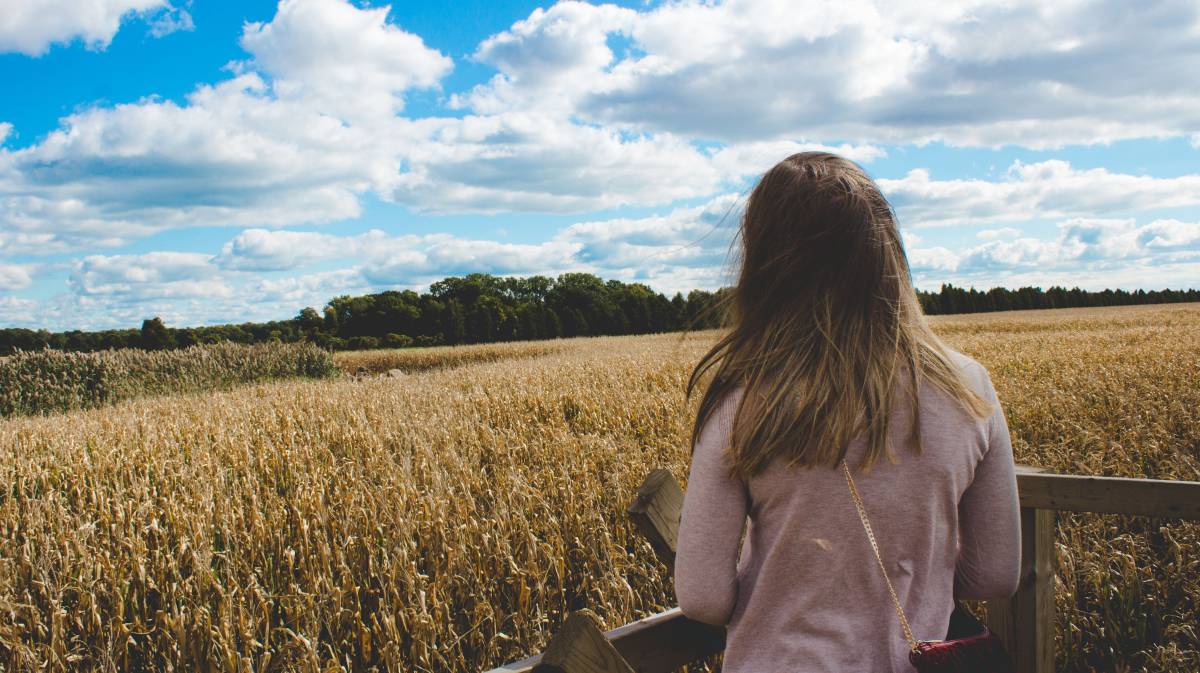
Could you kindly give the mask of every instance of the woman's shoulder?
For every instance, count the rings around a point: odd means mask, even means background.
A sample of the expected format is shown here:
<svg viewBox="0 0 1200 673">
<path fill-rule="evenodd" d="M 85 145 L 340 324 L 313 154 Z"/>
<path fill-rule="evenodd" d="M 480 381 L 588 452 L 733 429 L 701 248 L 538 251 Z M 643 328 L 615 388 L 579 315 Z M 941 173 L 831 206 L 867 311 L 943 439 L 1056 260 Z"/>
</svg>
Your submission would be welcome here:
<svg viewBox="0 0 1200 673">
<path fill-rule="evenodd" d="M 997 404 L 997 394 L 989 372 L 984 365 L 974 358 L 960 351 L 946 347 L 945 352 L 952 366 L 956 366 L 961 381 L 970 391 L 989 404 Z M 939 386 L 933 386 L 936 391 L 933 395 L 934 404 L 959 410 L 966 400 L 958 398 Z"/>
<path fill-rule="evenodd" d="M 951 361 L 958 366 L 968 381 L 972 383 L 978 393 L 983 394 L 987 392 L 990 387 L 990 375 L 986 368 L 974 358 L 960 351 L 947 347 L 946 351 Z"/>
<path fill-rule="evenodd" d="M 977 360 L 962 352 L 953 348 L 946 347 L 945 351 L 951 360 L 961 368 L 968 370 L 977 368 L 982 369 L 983 367 Z"/>
<path fill-rule="evenodd" d="M 715 432 L 727 436 L 731 433 L 733 424 L 742 399 L 745 393 L 744 385 L 738 385 L 722 392 L 714 404 L 706 422 L 706 426 L 712 426 Z"/>
</svg>

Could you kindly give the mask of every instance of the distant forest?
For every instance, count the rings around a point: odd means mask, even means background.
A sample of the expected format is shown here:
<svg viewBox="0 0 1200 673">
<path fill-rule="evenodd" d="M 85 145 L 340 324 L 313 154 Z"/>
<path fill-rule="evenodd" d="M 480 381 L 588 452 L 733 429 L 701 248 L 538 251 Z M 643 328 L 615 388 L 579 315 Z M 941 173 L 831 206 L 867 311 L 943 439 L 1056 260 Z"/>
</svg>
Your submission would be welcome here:
<svg viewBox="0 0 1200 673">
<path fill-rule="evenodd" d="M 508 278 L 479 273 L 433 282 L 428 292 L 391 291 L 359 296 L 338 296 L 327 303 L 322 312 L 306 307 L 290 320 L 183 328 L 168 327 L 158 317 L 146 319 L 140 329 L 52 332 L 17 328 L 0 329 L 0 354 L 46 348 L 71 351 L 92 351 L 115 348 L 169 349 L 225 341 L 242 343 L 309 341 L 335 350 L 447 345 L 581 336 L 638 334 L 718 327 L 722 319 L 712 307 L 729 288 L 714 291 L 694 290 L 668 297 L 643 284 L 603 279 L 588 273 L 564 273 L 555 279 L 544 276 Z M 1079 289 L 1024 287 L 1014 290 L 996 287 L 985 292 L 943 284 L 937 293 L 917 291 L 926 314 L 945 314 L 1030 309 L 1200 302 L 1200 290 L 1125 291 L 1121 290 L 1086 291 Z"/>
</svg>

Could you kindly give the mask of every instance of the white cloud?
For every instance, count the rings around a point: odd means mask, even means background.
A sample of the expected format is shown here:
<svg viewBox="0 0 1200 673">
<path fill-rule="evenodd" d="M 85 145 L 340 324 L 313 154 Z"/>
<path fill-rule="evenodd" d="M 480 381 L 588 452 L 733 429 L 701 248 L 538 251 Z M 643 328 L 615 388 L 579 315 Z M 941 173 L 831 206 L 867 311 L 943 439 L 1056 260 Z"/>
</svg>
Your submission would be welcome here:
<svg viewBox="0 0 1200 673">
<path fill-rule="evenodd" d="M 1021 235 L 1020 229 L 1010 227 L 1003 227 L 996 229 L 987 229 L 976 232 L 976 237 L 984 239 L 1010 238 Z"/>
<path fill-rule="evenodd" d="M 414 120 L 396 116 L 409 88 L 434 86 L 450 67 L 449 59 L 385 20 L 387 9 L 360 9 L 339 0 L 286 0 L 270 23 L 246 25 L 242 41 L 253 57 L 233 68 L 238 74 L 215 84 L 199 86 L 180 104 L 151 96 L 132 103 L 84 109 L 64 118 L 61 127 L 36 144 L 16 150 L 0 149 L 0 250 L 8 254 L 46 254 L 118 246 L 167 229 L 201 226 L 281 227 L 354 218 L 362 214 L 360 199 L 368 193 L 427 212 L 582 212 L 631 204 L 650 205 L 706 196 L 747 170 L 762 170 L 769 150 L 787 151 L 800 145 L 783 141 L 736 147 L 712 156 L 671 133 L 653 135 L 578 123 L 544 111 L 510 111 L 491 116 L 437 117 Z M 867 160 L 881 152 L 877 148 L 843 145 L 846 150 Z"/>
<path fill-rule="evenodd" d="M 1001 181 L 973 179 L 934 180 L 927 169 L 914 169 L 901 179 L 881 179 L 877 182 L 899 214 L 903 227 L 922 227 L 1084 216 L 1091 216 L 1098 213 L 1129 212 L 1200 204 L 1200 173 L 1166 178 L 1115 173 L 1103 168 L 1078 169 L 1061 159 L 1029 164 L 1015 161 Z"/>
<path fill-rule="evenodd" d="M 224 269 L 250 271 L 271 271 L 292 269 L 313 261 L 332 258 L 339 255 L 350 256 L 358 252 L 356 244 L 347 249 L 344 241 L 353 239 L 315 232 L 301 232 L 258 229 L 249 229 L 242 232 L 224 245 L 215 262 Z"/>
<path fill-rule="evenodd" d="M 226 244 L 212 262 L 226 270 L 260 278 L 252 272 L 296 270 L 317 261 L 349 264 L 342 270 L 252 282 L 277 294 L 311 292 L 315 283 L 326 291 L 329 279 L 335 279 L 342 287 L 381 288 L 396 286 L 418 288 L 447 276 L 478 272 L 506 275 L 557 274 L 568 271 L 587 271 L 609 278 L 646 282 L 675 291 L 728 283 L 730 243 L 745 201 L 736 194 L 724 194 L 700 206 L 676 208 L 663 215 L 579 222 L 564 228 L 543 243 L 513 243 L 440 234 L 389 234 L 378 229 L 354 235 L 255 229 L 243 231 Z"/>
<path fill-rule="evenodd" d="M 1131 13 L 1123 0 L 1063 3 L 979 1 L 963 3 L 889 2 L 797 3 L 786 0 L 731 0 L 722 3 L 676 2 L 637 12 L 569 3 L 538 11 L 482 44 L 475 57 L 500 69 L 499 76 L 458 101 L 489 113 L 540 106 L 553 86 L 553 105 L 592 120 L 709 139 L 747 141 L 797 134 L 812 138 L 854 138 L 857 142 L 921 143 L 938 139 L 957 145 L 1056 147 L 1071 143 L 1099 143 L 1124 138 L 1188 135 L 1200 130 L 1200 96 L 1186 84 L 1200 67 L 1198 8 L 1189 0 L 1164 1 Z M 604 41 L 613 35 L 631 41 L 628 54 L 614 55 Z"/>
<path fill-rule="evenodd" d="M 1022 238 L 1011 241 L 992 241 L 969 249 L 958 255 L 952 268 L 957 271 L 1000 271 L 1025 266 L 1051 267 L 1075 258 L 1078 253 L 1072 254 L 1066 240 L 1056 242 L 1030 238 Z"/>
<path fill-rule="evenodd" d="M 1135 237 L 1138 245 L 1153 249 L 1172 249 L 1190 246 L 1199 247 L 1195 245 L 1200 241 L 1200 222 L 1183 222 L 1172 219 L 1158 220 L 1138 229 Z"/>
<path fill-rule="evenodd" d="M 817 143 L 807 143 L 783 139 L 776 140 L 735 143 L 709 150 L 713 164 L 722 176 L 732 179 L 761 174 L 778 162 L 795 153 L 810 151 L 821 151 L 834 153 L 864 165 L 887 155 L 885 149 L 871 145 L 856 145 L 845 143 L 835 146 Z"/>
<path fill-rule="evenodd" d="M 274 18 L 268 23 L 250 23 L 245 26 L 241 43 L 253 56 L 254 65 L 274 76 L 273 89 L 282 101 L 297 100 L 347 120 L 376 120 L 393 114 L 403 108 L 402 93 L 410 88 L 435 86 L 453 68 L 452 60 L 436 50 L 428 48 L 420 37 L 387 22 L 390 7 L 358 8 L 340 0 L 281 0 Z"/>
<path fill-rule="evenodd" d="M 50 322 L 49 317 L 41 310 L 40 302 L 0 293 L 0 323 L 6 326 L 39 329 L 45 328 L 50 324 L 59 324 Z"/>
<path fill-rule="evenodd" d="M 0 220 L 10 232 L 7 252 L 56 252 L 124 242 L 166 229 L 202 225 L 284 225 L 351 218 L 361 214 L 359 196 L 369 189 L 386 194 L 398 180 L 398 155 L 404 146 L 423 133 L 416 124 L 389 116 L 347 124 L 336 115 L 347 111 L 346 101 L 360 101 L 352 88 L 339 98 L 307 78 L 332 77 L 327 85 L 370 86 L 374 94 L 392 100 L 398 86 L 428 82 L 428 63 L 415 59 L 416 74 L 393 72 L 390 79 L 372 73 L 385 66 L 389 48 L 410 55 L 419 51 L 412 35 L 380 26 L 381 15 L 373 10 L 356 10 L 347 5 L 331 19 L 319 13 L 288 14 L 282 28 L 248 27 L 256 58 L 273 65 L 300 39 L 322 34 L 350 45 L 341 51 L 314 51 L 307 64 L 284 66 L 282 73 L 248 71 L 214 85 L 202 85 L 188 95 L 185 106 L 152 98 L 108 108 L 95 107 L 67 116 L 60 128 L 35 145 L 17 150 L 0 149 Z M 346 11 L 363 13 L 368 34 L 358 43 L 349 34 L 335 32 Z M 338 80 L 330 74 L 342 70 L 357 74 Z M 444 58 L 432 51 L 422 56 L 426 61 Z M 312 60 L 326 58 L 325 70 Z M 331 25 L 305 25 L 328 19 Z M 49 243 L 36 239 L 51 232 Z M 357 47 L 362 58 L 350 58 Z"/>
<path fill-rule="evenodd" d="M 341 260 L 354 265 L 363 286 L 417 286 L 452 275 L 464 275 L 472 272 L 491 273 L 499 275 L 561 272 L 571 269 L 575 261 L 573 256 L 580 246 L 577 242 L 557 238 L 540 244 L 515 244 L 483 239 L 469 239 L 441 233 L 421 235 L 390 235 L 380 230 L 373 230 L 357 235 L 343 236 L 313 232 L 295 232 L 252 229 L 241 233 L 223 247 L 221 254 L 212 260 L 226 270 L 247 271 L 277 271 L 295 269 L 317 260 Z"/>
<path fill-rule="evenodd" d="M 193 31 L 195 27 L 193 19 L 189 11 L 179 7 L 169 7 L 150 20 L 149 25 L 149 32 L 152 37 L 160 38 L 175 32 L 184 31 Z"/>
<path fill-rule="evenodd" d="M 722 266 L 727 266 L 731 253 L 730 244 L 743 212 L 744 200 L 737 194 L 726 194 L 714 198 L 702 206 L 677 208 L 664 215 L 582 222 L 567 227 L 554 236 L 557 240 L 578 242 L 581 246 L 575 255 L 578 260 L 610 277 L 630 277 L 640 274 L 647 276 L 701 269 L 708 274 L 719 273 Z"/>
<path fill-rule="evenodd" d="M 906 246 L 906 253 L 910 269 L 915 272 L 924 271 L 954 271 L 958 265 L 960 256 L 952 251 L 942 246 L 937 246 L 930 248 L 914 248 Z"/>
<path fill-rule="evenodd" d="M 1023 237 L 1004 240 L 994 239 L 958 252 L 941 247 L 908 249 L 910 265 L 914 272 L 954 272 L 964 274 L 990 274 L 995 277 L 1035 269 L 1051 272 L 1073 269 L 1085 271 L 1101 268 L 1116 269 L 1130 264 L 1147 265 L 1165 264 L 1190 259 L 1200 262 L 1200 222 L 1186 222 L 1170 219 L 1155 220 L 1139 226 L 1134 219 L 1088 218 L 1071 218 L 1058 223 L 1058 238 L 1053 240 Z M 1193 271 L 1200 270 L 1200 263 Z"/>
<path fill-rule="evenodd" d="M 301 308 L 309 306 L 320 307 L 335 296 L 347 294 L 364 294 L 374 289 L 363 277 L 360 268 L 354 267 L 281 278 L 253 277 L 247 283 L 248 289 L 244 296 L 245 302 L 259 312 L 277 318 L 298 313 Z"/>
<path fill-rule="evenodd" d="M 430 132 L 424 141 L 414 144 L 406 157 L 409 170 L 401 174 L 390 197 L 428 212 L 582 212 L 628 204 L 653 205 L 712 194 L 725 176 L 699 151 L 683 139 L 668 134 L 628 136 L 614 129 L 581 125 L 535 112 L 512 112 L 501 115 L 425 120 Z"/>
<path fill-rule="evenodd" d="M 451 106 L 468 107 L 485 114 L 496 113 L 514 109 L 551 109 L 560 114 L 570 114 L 575 98 L 567 92 L 578 92 L 586 80 L 603 71 L 615 58 L 606 41 L 609 33 L 627 31 L 637 16 L 635 11 L 608 4 L 598 6 L 580 2 L 558 2 L 549 9 L 536 8 L 528 18 L 517 22 L 508 30 L 491 36 L 479 45 L 471 59 L 497 67 L 500 72 L 485 85 L 476 86 L 469 94 L 451 96 Z"/>
<path fill-rule="evenodd" d="M 227 281 L 219 276 L 209 254 L 178 252 L 151 252 L 139 255 L 89 255 L 76 262 L 68 282 L 77 294 L 89 296 L 109 296 L 120 302 L 139 302 L 150 299 L 162 299 L 227 297 L 233 295 L 233 289 Z"/>
<path fill-rule="evenodd" d="M 0 13 L 0 53 L 17 52 L 36 57 L 46 53 L 52 44 L 66 44 L 78 38 L 90 49 L 103 50 L 108 46 L 120 27 L 122 20 L 132 13 L 146 14 L 152 10 L 171 7 L 166 0 L 5 0 L 3 9 Z"/>
<path fill-rule="evenodd" d="M 0 182 L 0 219 L 17 232 L 55 232 L 56 248 L 72 249 L 103 241 L 122 242 L 165 229 L 201 225 L 254 224 L 281 225 L 299 222 L 318 222 L 357 216 L 361 210 L 356 195 L 370 185 L 379 155 L 370 139 L 341 128 L 330 118 L 281 110 L 256 91 L 256 77 L 246 76 L 212 88 L 203 88 L 191 96 L 202 104 L 180 108 L 173 103 L 148 102 L 111 109 L 95 109 L 69 117 L 66 131 L 56 131 L 37 146 L 0 154 L 0 168 L 6 163 L 14 179 Z"/>
<path fill-rule="evenodd" d="M 8 264 L 0 263 L 0 290 L 14 290 L 26 288 L 32 284 L 32 265 L 16 264 Z"/>
<path fill-rule="evenodd" d="M 506 275 L 555 274 L 574 269 L 573 253 L 576 246 L 566 242 L 549 241 L 538 244 L 516 244 L 485 240 L 468 240 L 445 234 L 431 234 L 422 236 L 404 236 L 388 241 L 378 242 L 362 268 L 363 276 L 376 286 L 397 285 L 414 287 L 424 285 L 447 276 L 459 276 L 474 272 Z"/>
</svg>

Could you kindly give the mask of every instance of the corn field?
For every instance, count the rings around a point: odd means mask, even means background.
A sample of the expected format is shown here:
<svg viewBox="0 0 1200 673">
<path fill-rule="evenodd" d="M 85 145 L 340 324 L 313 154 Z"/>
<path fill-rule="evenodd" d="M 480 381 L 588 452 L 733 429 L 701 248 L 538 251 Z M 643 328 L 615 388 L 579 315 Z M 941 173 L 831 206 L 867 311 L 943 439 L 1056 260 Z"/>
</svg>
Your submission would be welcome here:
<svg viewBox="0 0 1200 673">
<path fill-rule="evenodd" d="M 337 370 L 329 353 L 310 344 L 268 344 L 246 345 L 227 342 L 213 345 L 199 345 L 172 351 L 147 351 L 128 349 L 83 353 L 49 350 L 21 352 L 0 359 L 0 417 L 88 409 L 139 396 L 204 391 L 245 383 L 298 376 L 322 378 L 336 375 Z"/>
<path fill-rule="evenodd" d="M 381 374 L 396 371 L 406 374 L 473 364 L 534 357 L 556 353 L 569 345 L 569 341 L 557 339 L 544 341 L 524 341 L 480 344 L 468 346 L 444 346 L 356 351 L 341 351 L 334 354 L 334 360 L 343 373 L 352 375 Z"/>
<path fill-rule="evenodd" d="M 0 422 L 0 670 L 391 671 L 479 671 L 543 648 L 568 611 L 588 607 L 612 627 L 673 605 L 670 575 L 627 519 L 624 510 L 648 470 L 667 466 L 683 483 L 689 466 L 686 440 L 697 401 L 682 395 L 688 373 L 717 332 L 506 344 L 507 354 L 470 365 L 469 348 L 442 351 L 462 366 L 429 366 L 397 378 L 292 379 L 192 395 L 143 397 L 102 408 Z M 933 317 L 939 335 L 989 368 L 1008 418 L 1018 461 L 1064 472 L 1200 480 L 1200 307 L 1194 304 Z M 1200 671 L 1200 525 L 1172 520 L 1060 513 L 1057 537 L 1057 671 Z"/>
</svg>

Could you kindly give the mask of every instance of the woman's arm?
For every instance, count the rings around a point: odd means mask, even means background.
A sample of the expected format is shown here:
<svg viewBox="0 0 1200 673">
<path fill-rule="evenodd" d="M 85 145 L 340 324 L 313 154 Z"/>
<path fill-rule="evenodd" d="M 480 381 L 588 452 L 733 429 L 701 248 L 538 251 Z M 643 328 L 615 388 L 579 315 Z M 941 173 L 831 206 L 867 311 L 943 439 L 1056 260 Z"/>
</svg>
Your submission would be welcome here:
<svg viewBox="0 0 1200 673">
<path fill-rule="evenodd" d="M 683 613 L 694 620 L 719 625 L 728 623 L 737 601 L 737 569 L 739 545 L 749 506 L 749 495 L 744 481 L 727 476 L 725 450 L 736 405 L 735 395 L 729 395 L 715 409 L 702 430 L 694 448 L 679 527 L 674 574 L 676 595 Z"/>
<path fill-rule="evenodd" d="M 1004 598 L 1012 595 L 1017 590 L 1020 578 L 1021 533 L 1019 505 L 1013 453 L 1008 425 L 990 378 L 985 370 L 984 374 L 990 399 L 997 407 L 988 420 L 988 449 L 975 471 L 974 479 L 959 501 L 960 546 L 955 575 L 954 593 L 957 598 L 974 599 Z"/>
</svg>

